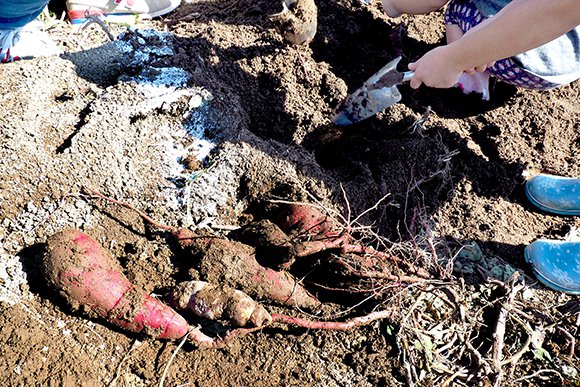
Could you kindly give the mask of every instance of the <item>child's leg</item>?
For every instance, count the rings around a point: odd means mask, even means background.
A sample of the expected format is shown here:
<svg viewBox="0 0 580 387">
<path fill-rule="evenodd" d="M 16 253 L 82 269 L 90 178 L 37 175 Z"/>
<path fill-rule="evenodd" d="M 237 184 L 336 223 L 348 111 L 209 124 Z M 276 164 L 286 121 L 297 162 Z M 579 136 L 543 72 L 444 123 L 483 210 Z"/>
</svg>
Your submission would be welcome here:
<svg viewBox="0 0 580 387">
<path fill-rule="evenodd" d="M 42 11 L 47 4 L 49 0 L 14 0 L 12 1 L 0 1 L 0 29 L 4 29 L 21 28 L 36 18 Z"/>
<path fill-rule="evenodd" d="M 182 0 L 67 0 L 66 3 L 69 19 L 74 28 L 80 28 L 87 22 L 93 20 L 88 15 L 104 18 L 107 22 L 125 24 L 134 24 L 139 19 L 148 19 L 158 17 L 166 14 L 177 8 L 180 4 Z"/>
<path fill-rule="evenodd" d="M 60 53 L 60 51 L 47 35 L 43 33 L 38 29 L 32 27 L 32 22 L 42 11 L 47 4 L 49 0 L 15 0 L 11 1 L 0 1 L 0 63 L 10 62 L 25 57 L 52 55 Z"/>
<path fill-rule="evenodd" d="M 387 15 L 394 18 L 402 15 L 403 14 L 426 14 L 441 8 L 450 0 L 382 0 L 383 9 Z"/>
<path fill-rule="evenodd" d="M 460 39 L 466 31 L 485 20 L 482 14 L 478 12 L 471 2 L 467 1 L 452 1 L 449 5 L 445 13 L 446 35 L 446 39 L 448 44 Z M 490 100 L 489 85 L 489 79 L 490 75 L 488 71 L 483 72 L 463 73 L 458 81 L 457 85 L 465 94 L 469 94 L 473 92 L 480 94 L 483 100 Z"/>
</svg>

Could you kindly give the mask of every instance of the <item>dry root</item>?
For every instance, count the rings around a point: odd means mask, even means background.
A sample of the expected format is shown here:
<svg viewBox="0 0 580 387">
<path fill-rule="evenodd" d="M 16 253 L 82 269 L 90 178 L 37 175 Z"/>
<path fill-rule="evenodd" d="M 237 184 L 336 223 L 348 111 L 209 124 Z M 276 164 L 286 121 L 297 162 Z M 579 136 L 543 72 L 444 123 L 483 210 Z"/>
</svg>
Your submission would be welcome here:
<svg viewBox="0 0 580 387">
<path fill-rule="evenodd" d="M 390 308 L 385 310 L 373 312 L 367 315 L 352 318 L 346 321 L 338 322 L 340 321 L 319 321 L 296 317 L 293 317 L 280 314 L 273 314 L 272 318 L 274 322 L 287 324 L 310 329 L 337 330 L 347 330 L 371 323 L 371 322 L 387 318 L 391 318 L 394 314 L 394 308 Z"/>
</svg>

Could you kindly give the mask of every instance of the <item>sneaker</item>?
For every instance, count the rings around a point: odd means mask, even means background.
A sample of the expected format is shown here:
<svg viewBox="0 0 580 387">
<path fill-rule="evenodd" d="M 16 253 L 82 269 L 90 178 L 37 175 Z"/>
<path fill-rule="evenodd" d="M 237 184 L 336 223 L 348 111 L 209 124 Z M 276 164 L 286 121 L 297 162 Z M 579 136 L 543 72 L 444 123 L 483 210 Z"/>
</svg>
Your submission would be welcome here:
<svg viewBox="0 0 580 387">
<path fill-rule="evenodd" d="M 44 56 L 60 55 L 62 51 L 48 35 L 46 32 L 42 31 L 43 23 L 34 21 L 21 28 L 16 28 L 0 30 L 0 63 L 12 62 L 23 59 L 29 59 Z"/>
<path fill-rule="evenodd" d="M 110 22 L 128 24 L 133 24 L 139 19 L 148 19 L 164 15 L 176 9 L 180 4 L 182 0 L 67 0 L 66 3 L 69 18 L 73 27 L 82 25 L 89 20 L 88 15 L 101 17 Z"/>
<path fill-rule="evenodd" d="M 560 215 L 576 216 L 580 214 L 580 179 L 574 178 L 563 177 L 545 174 L 540 174 L 527 181 L 525 185 L 525 191 L 528 198 L 532 204 L 541 209 L 548 212 Z"/>
<path fill-rule="evenodd" d="M 559 241 L 553 240 L 541 239 L 535 241 L 526 247 L 524 254 L 526 261 L 532 265 L 536 277 L 545 285 L 555 290 L 575 295 L 580 295 L 580 241 Z"/>
</svg>

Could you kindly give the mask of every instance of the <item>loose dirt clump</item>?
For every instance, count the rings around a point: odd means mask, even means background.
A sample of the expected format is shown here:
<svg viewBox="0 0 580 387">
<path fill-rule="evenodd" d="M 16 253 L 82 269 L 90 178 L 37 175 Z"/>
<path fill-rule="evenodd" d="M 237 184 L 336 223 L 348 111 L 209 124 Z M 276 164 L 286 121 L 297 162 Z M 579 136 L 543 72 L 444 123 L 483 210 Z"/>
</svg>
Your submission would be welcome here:
<svg viewBox="0 0 580 387">
<path fill-rule="evenodd" d="M 97 23 L 74 35 L 63 22 L 46 20 L 49 32 L 65 51 L 63 55 L 1 65 L 3 114 L 0 120 L 0 333 L 1 385 L 195 385 L 204 386 L 257 385 L 373 386 L 378 385 L 561 385 L 578 383 L 578 299 L 548 290 L 536 281 L 523 258 L 523 248 L 537 238 L 564 239 L 580 227 L 580 218 L 553 216 L 536 210 L 526 201 L 523 181 L 538 171 L 580 177 L 578 83 L 550 91 L 523 91 L 494 81 L 489 103 L 456 90 L 400 87 L 403 101 L 372 118 L 350 127 L 334 127 L 330 122 L 334 109 L 372 74 L 393 58 L 401 56 L 401 68 L 444 40 L 442 13 L 391 20 L 382 14 L 379 3 L 355 0 L 317 1 L 316 33 L 308 44 L 292 44 L 283 37 L 269 16 L 282 11 L 281 1 L 188 1 L 164 19 L 140 23 L 136 29 L 109 27 L 116 38 L 112 43 Z M 39 269 L 49 235 L 71 227 L 90 234 L 117 259 L 123 273 L 135 286 L 164 299 L 179 282 L 195 280 L 240 280 L 239 261 L 217 262 L 226 255 L 252 255 L 262 266 L 273 247 L 259 238 L 239 242 L 240 230 L 270 219 L 273 204 L 299 203 L 325 210 L 350 237 L 348 251 L 341 245 L 303 256 L 273 256 L 271 270 L 288 270 L 323 306 L 303 310 L 260 299 L 274 320 L 271 325 L 237 338 L 221 349 L 200 349 L 191 344 L 156 340 L 126 332 L 103 321 L 72 311 L 47 284 Z M 132 209 L 88 195 L 83 187 L 92 187 L 173 228 L 209 233 L 224 241 L 205 266 L 173 240 L 169 231 L 156 227 Z M 230 328 L 225 321 L 209 321 L 183 311 L 188 322 L 215 337 L 223 337 Z M 313 240 L 284 230 L 290 247 Z M 399 259 L 381 267 L 371 251 Z M 403 281 L 403 276 L 419 277 L 418 281 Z"/>
</svg>

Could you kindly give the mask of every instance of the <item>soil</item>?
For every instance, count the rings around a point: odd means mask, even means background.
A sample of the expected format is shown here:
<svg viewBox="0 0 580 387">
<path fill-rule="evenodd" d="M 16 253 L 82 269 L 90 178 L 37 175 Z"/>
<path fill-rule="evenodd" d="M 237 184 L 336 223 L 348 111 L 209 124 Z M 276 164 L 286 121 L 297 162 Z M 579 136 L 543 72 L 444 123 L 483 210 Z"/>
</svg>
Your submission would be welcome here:
<svg viewBox="0 0 580 387">
<path fill-rule="evenodd" d="M 548 290 L 537 282 L 523 258 L 523 248 L 537 238 L 561 239 L 580 227 L 580 218 L 554 216 L 535 209 L 526 200 L 522 183 L 538 172 L 579 177 L 580 115 L 578 82 L 550 91 L 525 91 L 492 80 L 490 102 L 455 90 L 401 87 L 402 101 L 372 118 L 351 126 L 337 127 L 329 123 L 335 108 L 373 73 L 393 58 L 402 55 L 401 68 L 444 41 L 442 13 L 389 20 L 381 11 L 379 1 L 319 0 L 316 35 L 308 45 L 294 45 L 284 39 L 267 15 L 282 11 L 278 1 L 231 1 L 191 1 L 164 18 L 140 23 L 137 30 L 111 27 L 118 39 L 111 43 L 97 24 L 74 35 L 64 22 L 46 21 L 49 33 L 65 51 L 62 55 L 1 65 L 3 112 L 0 122 L 0 379 L 2 385 L 126 386 L 171 385 L 221 386 L 254 385 L 372 386 L 376 385 L 435 384 L 451 375 L 425 366 L 422 373 L 411 373 L 405 345 L 397 337 L 409 315 L 401 314 L 347 331 L 313 330 L 274 325 L 237 339 L 222 349 L 202 350 L 191 344 L 158 340 L 129 333 L 70 308 L 47 283 L 39 269 L 48 236 L 66 228 L 79 228 L 95 238 L 117 258 L 125 275 L 139 287 L 162 298 L 178 281 L 202 279 L 194 258 L 177 247 L 166 231 L 152 226 L 131 209 L 87 196 L 82 187 L 91 187 L 111 197 L 129 203 L 160 222 L 175 227 L 209 227 L 227 239 L 229 230 L 264 218 L 271 200 L 312 202 L 344 217 L 342 221 L 371 226 L 376 240 L 429 269 L 435 278 L 472 296 L 466 309 L 484 308 L 488 276 L 504 282 L 517 269 L 526 280 L 529 303 L 546 315 L 579 299 Z M 529 350 L 507 380 L 514 384 L 578 384 L 578 341 L 569 357 L 567 337 L 577 335 L 577 321 L 568 317 L 560 321 L 567 335 L 550 330 L 543 347 L 550 355 L 550 362 Z M 315 256 L 313 275 L 303 263 L 297 273 L 332 311 L 343 310 L 340 319 L 399 304 L 407 311 L 417 292 L 391 299 L 377 296 L 363 303 L 347 292 L 313 285 L 332 276 Z M 420 261 L 423 250 L 457 258 L 454 274 L 441 275 L 435 262 Z M 223 333 L 223 325 L 183 315 L 211 335 Z M 321 318 L 260 299 L 270 311 Z M 473 370 L 475 362 L 463 360 L 462 366 Z M 553 368 L 539 379 L 533 372 Z"/>
</svg>

